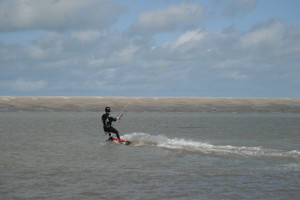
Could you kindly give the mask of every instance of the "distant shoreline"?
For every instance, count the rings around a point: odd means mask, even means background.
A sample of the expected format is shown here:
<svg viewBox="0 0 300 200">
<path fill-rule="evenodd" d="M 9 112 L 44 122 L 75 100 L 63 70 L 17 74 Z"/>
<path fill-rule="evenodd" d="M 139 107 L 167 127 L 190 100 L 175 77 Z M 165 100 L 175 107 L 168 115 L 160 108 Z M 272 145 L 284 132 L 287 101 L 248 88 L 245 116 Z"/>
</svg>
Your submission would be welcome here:
<svg viewBox="0 0 300 200">
<path fill-rule="evenodd" d="M 103 112 L 105 106 L 110 106 L 114 112 L 121 112 L 126 106 L 126 111 L 139 112 L 277 112 L 300 113 L 300 98 L 270 98 L 250 97 L 246 98 L 234 97 L 100 97 L 102 96 L 87 97 L 59 96 L 55 97 L 33 96 L 0 96 L 0 112 L 19 111 L 88 111 Z"/>
</svg>

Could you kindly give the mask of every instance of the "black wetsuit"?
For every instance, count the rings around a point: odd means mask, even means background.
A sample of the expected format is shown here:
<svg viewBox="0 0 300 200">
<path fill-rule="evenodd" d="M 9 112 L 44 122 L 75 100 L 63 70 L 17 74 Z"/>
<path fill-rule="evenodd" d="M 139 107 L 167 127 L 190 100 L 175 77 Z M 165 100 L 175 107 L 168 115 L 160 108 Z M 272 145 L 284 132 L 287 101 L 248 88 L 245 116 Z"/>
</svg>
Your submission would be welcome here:
<svg viewBox="0 0 300 200">
<path fill-rule="evenodd" d="M 117 134 L 116 135 L 119 140 L 120 140 L 120 138 L 118 130 L 117 130 L 113 127 L 112 126 L 112 122 L 117 120 L 117 118 L 113 117 L 111 114 L 107 113 L 106 113 L 102 115 L 102 119 L 104 132 L 109 134 L 110 138 L 111 137 L 111 133 Z"/>
</svg>

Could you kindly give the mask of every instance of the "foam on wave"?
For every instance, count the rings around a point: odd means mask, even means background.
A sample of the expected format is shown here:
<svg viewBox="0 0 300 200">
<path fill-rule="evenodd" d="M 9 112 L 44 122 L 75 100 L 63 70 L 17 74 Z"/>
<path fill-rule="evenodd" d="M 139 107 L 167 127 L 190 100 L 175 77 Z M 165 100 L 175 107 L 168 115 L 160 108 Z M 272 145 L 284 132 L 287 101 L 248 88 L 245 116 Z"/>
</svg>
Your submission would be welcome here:
<svg viewBox="0 0 300 200">
<path fill-rule="evenodd" d="M 142 146 L 146 145 L 150 146 L 154 146 L 171 149 L 179 149 L 189 151 L 199 152 L 209 154 L 221 154 L 223 155 L 232 154 L 248 156 L 259 156 L 276 157 L 280 157 L 293 158 L 300 159 L 300 151 L 296 150 L 289 151 L 285 151 L 276 149 L 271 149 L 260 147 L 232 146 L 234 145 L 215 145 L 204 142 L 188 140 L 181 138 L 169 138 L 163 135 L 153 135 L 146 133 L 132 133 L 124 135 L 125 138 L 132 141 L 134 146 Z"/>
</svg>

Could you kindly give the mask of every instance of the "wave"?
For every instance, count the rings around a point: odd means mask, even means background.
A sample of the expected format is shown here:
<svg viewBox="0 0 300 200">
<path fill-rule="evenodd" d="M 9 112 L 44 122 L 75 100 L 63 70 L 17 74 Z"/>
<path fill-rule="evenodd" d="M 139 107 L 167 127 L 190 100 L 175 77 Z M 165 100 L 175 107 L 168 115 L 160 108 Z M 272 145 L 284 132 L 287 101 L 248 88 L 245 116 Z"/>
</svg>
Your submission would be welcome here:
<svg viewBox="0 0 300 200">
<path fill-rule="evenodd" d="M 206 154 L 228 155 L 232 154 L 249 156 L 257 156 L 278 157 L 282 157 L 289 158 L 300 159 L 300 151 L 295 150 L 291 151 L 286 151 L 275 149 L 271 149 L 260 147 L 252 147 L 225 145 L 215 145 L 203 142 L 197 141 L 188 140 L 180 138 L 169 138 L 163 135 L 153 135 L 146 133 L 132 133 L 124 135 L 124 139 L 125 138 L 132 141 L 134 146 L 143 146 L 147 145 L 150 146 L 154 146 L 171 149 L 185 150 L 188 151 L 198 152 Z"/>
</svg>

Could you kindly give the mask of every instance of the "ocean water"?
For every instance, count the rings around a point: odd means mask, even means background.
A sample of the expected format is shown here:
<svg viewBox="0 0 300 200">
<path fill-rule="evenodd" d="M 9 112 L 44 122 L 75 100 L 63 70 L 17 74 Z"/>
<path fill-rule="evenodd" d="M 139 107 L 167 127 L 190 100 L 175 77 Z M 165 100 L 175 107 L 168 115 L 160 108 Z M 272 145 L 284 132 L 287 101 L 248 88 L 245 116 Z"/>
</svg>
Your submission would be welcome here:
<svg viewBox="0 0 300 200">
<path fill-rule="evenodd" d="M 105 142 L 107 136 L 103 133 L 100 119 L 101 113 L 91 112 L 0 112 L 0 199 L 32 199 L 88 200 L 93 199 L 154 199 L 171 199 L 182 200 L 189 199 L 212 200 L 229 199 L 233 200 L 248 199 L 284 199 L 295 200 L 300 198 L 300 114 L 282 113 L 166 113 L 153 112 L 125 113 L 122 119 L 115 123 L 115 128 L 119 130 L 123 138 L 131 140 L 132 144 L 128 146 Z"/>
</svg>

